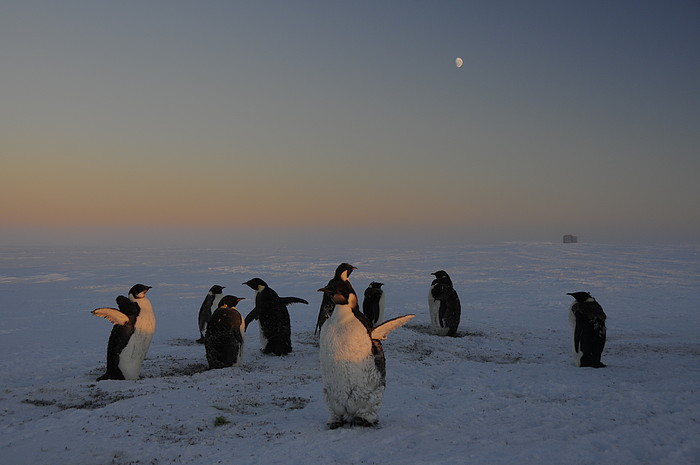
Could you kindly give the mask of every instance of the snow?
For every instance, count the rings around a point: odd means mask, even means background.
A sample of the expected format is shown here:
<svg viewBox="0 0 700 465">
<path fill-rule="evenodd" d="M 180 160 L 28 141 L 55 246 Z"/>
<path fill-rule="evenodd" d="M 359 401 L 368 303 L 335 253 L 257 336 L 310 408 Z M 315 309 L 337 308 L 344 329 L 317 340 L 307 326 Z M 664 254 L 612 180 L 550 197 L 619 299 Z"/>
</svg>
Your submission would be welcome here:
<svg viewBox="0 0 700 465">
<path fill-rule="evenodd" d="M 623 463 L 700 464 L 700 343 L 697 336 L 700 325 L 700 245 L 508 243 L 488 246 L 334 249 L 330 247 L 210 249 L 144 247 L 134 251 L 121 248 L 0 247 L 0 344 L 2 379 L 0 398 L 0 456 L 3 464 L 198 464 L 351 463 L 618 464 Z M 343 260 L 359 267 L 350 278 L 359 294 L 373 280 L 385 282 L 387 319 L 411 312 L 418 316 L 390 334 L 384 345 L 387 361 L 387 383 L 378 427 L 328 429 L 319 368 L 318 337 L 313 334 L 323 286 Z M 249 328 L 243 367 L 208 371 L 203 346 L 196 343 L 198 307 L 213 284 L 226 285 L 225 292 L 248 298 L 238 305 L 243 314 L 251 310 L 253 292 L 240 283 L 261 276 L 280 294 L 306 298 L 311 305 L 290 305 L 294 352 L 282 358 L 260 354 L 257 323 Z M 110 306 L 136 282 L 154 286 L 149 295 L 159 324 L 138 381 L 94 381 L 104 370 L 110 323 L 89 313 L 97 307 Z M 573 291 L 590 291 L 608 314 L 608 344 L 603 355 L 604 369 L 577 368 L 573 365 L 567 313 Z M 433 272 L 440 268 L 449 272 L 463 304 L 459 338 L 445 338 L 430 334 L 427 295 Z"/>
</svg>

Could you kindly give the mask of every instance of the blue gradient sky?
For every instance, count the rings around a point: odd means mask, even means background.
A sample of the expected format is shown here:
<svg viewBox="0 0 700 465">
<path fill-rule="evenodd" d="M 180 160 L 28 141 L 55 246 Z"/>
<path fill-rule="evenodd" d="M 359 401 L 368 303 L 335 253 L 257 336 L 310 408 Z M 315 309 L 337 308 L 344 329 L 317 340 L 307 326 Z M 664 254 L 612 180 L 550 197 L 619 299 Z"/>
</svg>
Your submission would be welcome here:
<svg viewBox="0 0 700 465">
<path fill-rule="evenodd" d="M 386 2 L 3 1 L 0 5 L 0 149 L 2 155 L 0 216 L 7 239 L 18 231 L 77 231 L 85 228 L 234 231 L 261 228 L 279 232 L 338 227 L 394 234 L 446 231 L 465 240 L 557 240 L 566 232 L 594 242 L 633 237 L 658 240 L 700 240 L 700 5 L 694 1 L 490 2 Z M 458 55 L 466 62 L 459 70 L 453 63 Z"/>
</svg>

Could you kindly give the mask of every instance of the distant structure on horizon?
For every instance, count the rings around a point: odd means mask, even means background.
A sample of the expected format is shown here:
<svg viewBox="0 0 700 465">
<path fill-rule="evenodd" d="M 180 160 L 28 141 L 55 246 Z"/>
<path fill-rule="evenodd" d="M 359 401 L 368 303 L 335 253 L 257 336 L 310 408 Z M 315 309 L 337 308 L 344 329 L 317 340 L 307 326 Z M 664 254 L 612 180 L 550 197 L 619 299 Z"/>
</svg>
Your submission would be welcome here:
<svg viewBox="0 0 700 465">
<path fill-rule="evenodd" d="M 578 241 L 578 239 L 576 235 L 568 234 L 563 236 L 563 243 L 567 244 L 568 243 L 577 243 Z"/>
</svg>

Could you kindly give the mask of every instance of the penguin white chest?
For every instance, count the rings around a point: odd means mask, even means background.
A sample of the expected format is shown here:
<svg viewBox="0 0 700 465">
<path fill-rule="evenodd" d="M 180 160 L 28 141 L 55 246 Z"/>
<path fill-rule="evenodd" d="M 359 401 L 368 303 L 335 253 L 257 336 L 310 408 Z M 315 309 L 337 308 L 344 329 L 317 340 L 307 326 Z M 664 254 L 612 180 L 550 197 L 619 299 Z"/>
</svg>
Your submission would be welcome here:
<svg viewBox="0 0 700 465">
<path fill-rule="evenodd" d="M 440 311 L 441 301 L 433 297 L 432 291 L 435 286 L 436 285 L 432 285 L 428 294 L 428 304 L 432 328 L 435 333 L 439 335 L 445 335 L 449 332 L 449 328 L 445 326 L 444 322 L 440 318 Z"/>
<path fill-rule="evenodd" d="M 371 356 L 372 345 L 367 330 L 353 314 L 350 306 L 336 306 L 334 311 L 328 322 L 328 329 L 324 326 L 319 343 L 322 349 L 321 354 L 321 358 L 330 361 L 357 363 Z"/>
<path fill-rule="evenodd" d="M 435 299 L 432 294 L 432 291 L 435 285 L 432 285 L 429 291 L 428 296 L 428 301 L 429 311 L 433 328 L 438 328 L 441 326 L 439 320 L 439 313 L 440 301 Z"/>
<path fill-rule="evenodd" d="M 573 311 L 574 303 L 569 307 L 568 318 L 571 330 L 571 344 L 573 355 L 574 364 L 580 367 L 581 363 L 581 359 L 583 354 L 582 352 L 577 351 L 575 340 L 576 326 L 576 316 Z"/>
<path fill-rule="evenodd" d="M 131 380 L 138 379 L 143 361 L 149 348 L 155 329 L 155 318 L 150 301 L 146 297 L 138 300 L 140 311 L 136 321 L 134 333 L 127 344 L 121 352 L 119 358 L 119 368 L 126 379 Z"/>
</svg>

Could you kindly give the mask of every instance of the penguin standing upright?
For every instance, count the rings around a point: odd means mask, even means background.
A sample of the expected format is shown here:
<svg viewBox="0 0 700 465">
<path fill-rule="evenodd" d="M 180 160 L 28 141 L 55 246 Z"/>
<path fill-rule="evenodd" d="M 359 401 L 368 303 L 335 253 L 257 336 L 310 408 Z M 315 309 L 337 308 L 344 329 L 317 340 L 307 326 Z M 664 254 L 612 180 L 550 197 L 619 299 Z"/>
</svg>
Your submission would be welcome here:
<svg viewBox="0 0 700 465">
<path fill-rule="evenodd" d="M 223 296 L 223 290 L 225 287 L 219 285 L 215 285 L 210 288 L 200 308 L 198 316 L 198 324 L 201 337 L 195 342 L 203 343 L 209 321 L 213 312 L 219 307 L 219 303 Z"/>
<path fill-rule="evenodd" d="M 407 315 L 390 320 L 374 328 L 366 317 L 357 308 L 357 296 L 349 291 L 349 287 L 341 280 L 318 290 L 329 295 L 335 306 L 324 326 L 319 338 L 320 366 L 323 383 L 323 392 L 330 415 L 328 425 L 331 430 L 347 424 L 355 426 L 372 426 L 378 423 L 378 412 L 382 401 L 386 375 L 384 351 L 380 341 L 386 338 L 388 333 L 410 320 L 416 315 Z"/>
<path fill-rule="evenodd" d="M 384 318 L 385 297 L 384 292 L 381 287 L 384 283 L 376 282 L 371 282 L 370 284 L 364 292 L 364 298 L 362 306 L 362 310 L 364 314 L 370 321 L 373 326 L 377 326 Z"/>
<path fill-rule="evenodd" d="M 432 328 L 435 333 L 442 336 L 456 336 L 461 314 L 461 306 L 458 295 L 447 272 L 440 270 L 430 274 L 436 277 L 432 282 L 428 297 L 428 302 Z"/>
<path fill-rule="evenodd" d="M 152 287 L 141 284 L 136 284 L 130 289 L 128 297 L 120 296 L 116 298 L 118 309 L 107 307 L 99 308 L 92 311 L 93 315 L 105 318 L 114 324 L 109 338 L 107 350 L 107 369 L 105 374 L 96 379 L 99 381 L 107 379 L 130 380 L 138 379 L 143 361 L 150 345 L 155 329 L 155 318 L 151 302 L 145 295 Z"/>
<path fill-rule="evenodd" d="M 256 292 L 255 307 L 245 318 L 246 329 L 252 321 L 259 320 L 260 328 L 260 339 L 262 347 L 262 352 L 266 354 L 271 353 L 275 355 L 285 355 L 292 351 L 290 318 L 286 306 L 293 303 L 309 304 L 306 300 L 295 297 L 281 297 L 260 278 L 254 278 L 242 284 L 249 286 Z"/>
<path fill-rule="evenodd" d="M 599 368 L 607 366 L 601 362 L 601 357 L 606 341 L 606 315 L 599 303 L 587 292 L 566 293 L 576 299 L 569 309 L 569 320 L 573 334 L 573 347 L 575 364 L 580 367 L 588 367 Z"/>
<path fill-rule="evenodd" d="M 245 334 L 245 322 L 236 306 L 244 298 L 228 295 L 220 299 L 219 305 L 212 315 L 204 337 L 204 342 L 207 360 L 211 369 L 237 366 L 242 362 Z"/>
<path fill-rule="evenodd" d="M 353 270 L 358 269 L 348 263 L 342 263 L 336 268 L 334 276 L 328 283 L 327 286 L 330 286 L 342 281 L 346 283 L 351 293 L 356 294 L 349 280 L 349 277 Z M 322 326 L 329 317 L 334 308 L 334 304 L 328 294 L 324 293 L 323 295 L 316 326 L 314 333 L 315 334 L 320 331 Z M 357 299 L 355 299 L 357 305 Z"/>
</svg>

